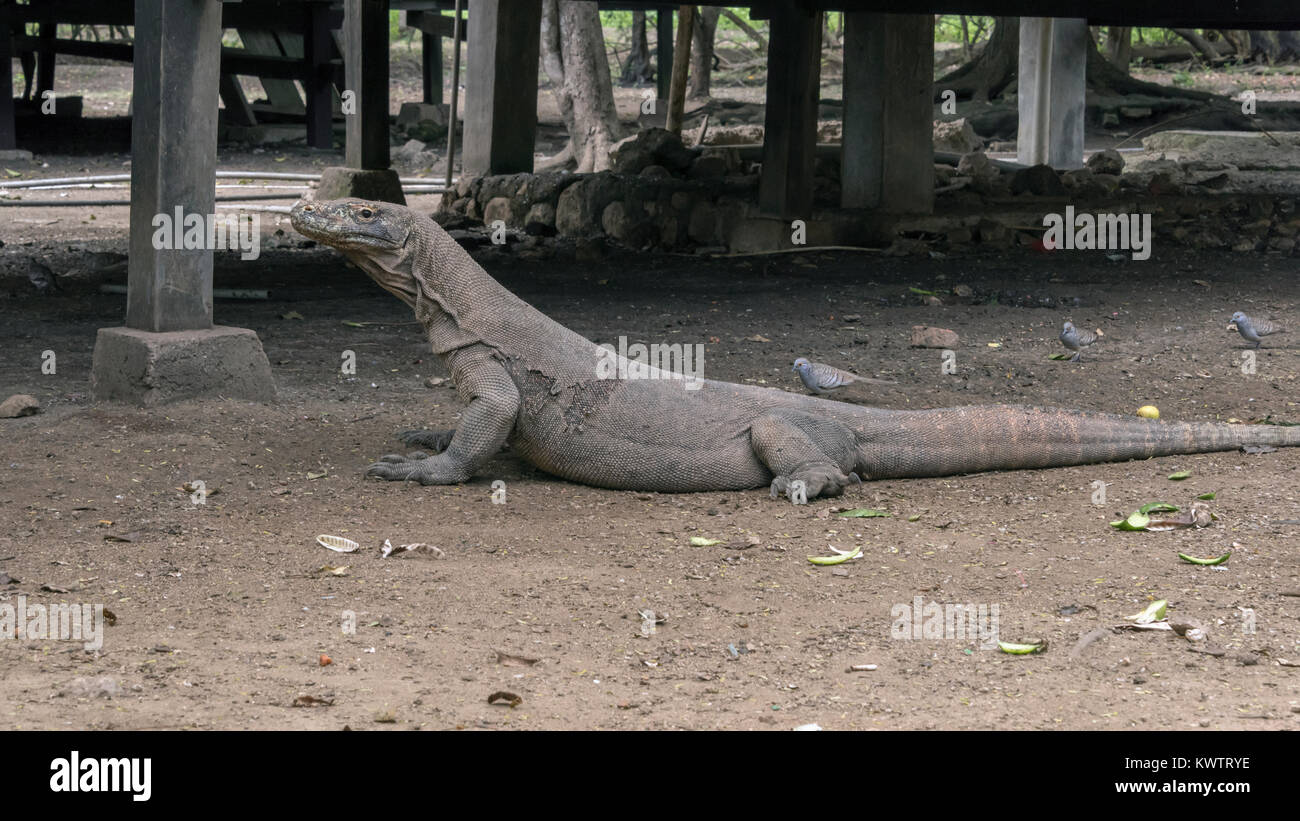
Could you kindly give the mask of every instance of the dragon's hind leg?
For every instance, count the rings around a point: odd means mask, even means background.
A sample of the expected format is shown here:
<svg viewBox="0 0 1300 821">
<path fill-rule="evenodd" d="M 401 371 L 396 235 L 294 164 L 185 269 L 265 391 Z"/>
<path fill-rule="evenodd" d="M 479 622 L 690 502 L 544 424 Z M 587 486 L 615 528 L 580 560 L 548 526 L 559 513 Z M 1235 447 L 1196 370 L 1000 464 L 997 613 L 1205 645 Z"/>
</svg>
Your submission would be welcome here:
<svg viewBox="0 0 1300 821">
<path fill-rule="evenodd" d="M 795 505 L 820 496 L 838 496 L 846 485 L 861 481 L 856 471 L 857 456 L 856 439 L 853 431 L 841 423 L 798 410 L 777 409 L 755 419 L 750 428 L 751 445 L 756 455 L 774 475 L 770 488 L 773 498 L 784 492 Z"/>
</svg>

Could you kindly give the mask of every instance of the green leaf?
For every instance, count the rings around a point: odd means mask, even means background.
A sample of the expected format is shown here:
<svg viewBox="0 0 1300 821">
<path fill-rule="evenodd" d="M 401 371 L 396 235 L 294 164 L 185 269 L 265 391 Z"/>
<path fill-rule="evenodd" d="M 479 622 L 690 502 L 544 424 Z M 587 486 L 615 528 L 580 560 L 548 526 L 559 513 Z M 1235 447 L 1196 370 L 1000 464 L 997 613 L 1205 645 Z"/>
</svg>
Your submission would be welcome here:
<svg viewBox="0 0 1300 821">
<path fill-rule="evenodd" d="M 717 539 L 711 539 L 704 537 L 696 536 L 690 538 L 690 545 L 698 547 L 704 547 L 713 546 L 721 543 L 721 540 Z"/>
<path fill-rule="evenodd" d="M 1156 622 L 1164 619 L 1167 611 L 1167 600 L 1159 600 L 1152 602 L 1143 612 L 1130 616 L 1124 618 L 1126 619 L 1141 624 Z"/>
<path fill-rule="evenodd" d="M 1211 566 L 1220 565 L 1227 562 L 1232 552 L 1230 552 L 1216 558 L 1204 559 L 1198 558 L 1182 553 L 1178 554 L 1179 558 L 1187 562 L 1198 565 L 1207 566 Z"/>
<path fill-rule="evenodd" d="M 912 515 L 908 517 L 907 522 L 916 522 L 921 518 L 922 514 L 918 513 Z"/>
<path fill-rule="evenodd" d="M 353 321 L 344 321 L 341 323 L 346 326 L 359 328 L 363 328 L 366 326 L 362 323 Z"/>
<path fill-rule="evenodd" d="M 909 287 L 909 291 L 915 294 L 929 296 L 935 296 L 939 295 L 935 292 L 914 287 Z"/>
<path fill-rule="evenodd" d="M 1049 355 L 1049 359 L 1058 361 L 1062 360 L 1066 360 L 1070 358 L 1070 354 L 1060 353 Z"/>
<path fill-rule="evenodd" d="M 1179 471 L 1169 475 L 1168 480 L 1180 481 L 1188 478 L 1192 475 L 1190 471 Z"/>
<path fill-rule="evenodd" d="M 1111 526 L 1121 530 L 1130 531 L 1140 531 L 1145 530 L 1150 521 L 1148 516 L 1140 512 L 1135 512 L 1126 519 L 1121 521 L 1110 522 Z"/>
<path fill-rule="evenodd" d="M 887 512 L 879 510 L 859 508 L 846 511 L 841 511 L 838 515 L 845 518 L 863 518 L 888 517 L 892 515 Z"/>
<path fill-rule="evenodd" d="M 1036 653 L 1043 651 L 1046 647 L 1046 642 L 1028 644 L 1018 644 L 999 641 L 998 644 L 1000 650 L 1005 653 L 1016 655 L 1024 655 Z"/>
<path fill-rule="evenodd" d="M 1195 498 L 1202 500 L 1213 500 L 1217 497 L 1215 492 L 1210 492 L 1199 495 Z"/>
<path fill-rule="evenodd" d="M 1168 503 L 1160 502 L 1144 504 L 1138 512 L 1143 514 L 1147 514 L 1153 512 L 1175 512 L 1180 509 L 1176 506 Z"/>
</svg>

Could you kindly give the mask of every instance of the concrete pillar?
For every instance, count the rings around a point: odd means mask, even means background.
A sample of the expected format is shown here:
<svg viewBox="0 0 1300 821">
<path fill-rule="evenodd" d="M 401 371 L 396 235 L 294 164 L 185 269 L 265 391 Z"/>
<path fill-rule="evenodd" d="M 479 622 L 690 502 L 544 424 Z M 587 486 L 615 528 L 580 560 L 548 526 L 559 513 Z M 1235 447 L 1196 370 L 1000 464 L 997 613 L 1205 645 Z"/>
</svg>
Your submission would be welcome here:
<svg viewBox="0 0 1300 821">
<path fill-rule="evenodd" d="M 813 175 L 819 95 L 819 79 L 822 18 L 820 11 L 811 12 L 791 4 L 779 4 L 772 7 L 771 32 L 768 58 L 770 68 L 766 91 L 765 132 L 759 194 L 760 214 L 785 220 L 799 218 L 807 219 L 811 216 Z"/>
<path fill-rule="evenodd" d="M 534 159 L 540 42 L 541 3 L 500 0 L 474 0 L 468 19 L 468 35 L 464 135 L 463 174 L 467 176 L 532 172 Z"/>
<path fill-rule="evenodd" d="M 1058 169 L 1077 168 L 1083 166 L 1087 49 L 1091 48 L 1086 20 L 1079 18 L 1058 18 L 1022 17 L 1020 24 L 1020 44 L 1018 74 L 1018 102 L 1019 122 L 1017 146 L 1017 161 L 1027 165 L 1047 164 Z"/>
<path fill-rule="evenodd" d="M 213 396 L 270 400 L 276 395 L 268 363 L 255 332 L 244 329 L 212 326 L 212 250 L 204 240 L 200 248 L 162 248 L 155 241 L 157 215 L 173 220 L 177 210 L 203 219 L 214 213 L 218 85 L 220 62 L 221 0 L 136 0 L 132 140 L 132 174 L 126 327 L 99 330 L 92 369 L 92 392 L 96 399 L 120 400 L 149 405 L 180 399 Z"/>
<path fill-rule="evenodd" d="M 929 213 L 933 207 L 933 20 L 929 15 L 854 13 L 845 16 L 844 53 L 844 111 L 841 157 L 841 204 L 848 208 L 872 208 L 897 213 Z"/>
</svg>

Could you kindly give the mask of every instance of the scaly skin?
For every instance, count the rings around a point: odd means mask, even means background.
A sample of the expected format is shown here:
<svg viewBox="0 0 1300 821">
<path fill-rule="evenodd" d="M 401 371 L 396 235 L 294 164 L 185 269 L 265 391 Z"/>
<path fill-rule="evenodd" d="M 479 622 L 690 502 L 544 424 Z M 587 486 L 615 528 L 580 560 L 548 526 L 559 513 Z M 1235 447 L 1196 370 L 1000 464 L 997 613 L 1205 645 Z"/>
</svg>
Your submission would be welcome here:
<svg viewBox="0 0 1300 821">
<path fill-rule="evenodd" d="M 434 452 L 384 456 L 368 473 L 383 479 L 446 485 L 468 481 L 506 442 L 527 461 L 556 476 L 600 487 L 671 492 L 747 489 L 766 485 L 796 501 L 839 494 L 846 485 L 864 478 L 929 477 L 981 471 L 1052 467 L 1231 449 L 1247 444 L 1300 445 L 1300 428 L 1164 422 L 1125 416 L 1035 407 L 992 405 L 918 411 L 873 409 L 766 388 L 706 380 L 694 387 L 654 370 L 647 379 L 601 378 L 606 351 L 553 321 L 499 285 L 433 221 L 403 206 L 359 200 L 300 203 L 290 215 L 297 231 L 341 251 L 381 285 L 413 308 L 468 406 L 456 431 L 402 433 L 402 441 Z"/>
</svg>

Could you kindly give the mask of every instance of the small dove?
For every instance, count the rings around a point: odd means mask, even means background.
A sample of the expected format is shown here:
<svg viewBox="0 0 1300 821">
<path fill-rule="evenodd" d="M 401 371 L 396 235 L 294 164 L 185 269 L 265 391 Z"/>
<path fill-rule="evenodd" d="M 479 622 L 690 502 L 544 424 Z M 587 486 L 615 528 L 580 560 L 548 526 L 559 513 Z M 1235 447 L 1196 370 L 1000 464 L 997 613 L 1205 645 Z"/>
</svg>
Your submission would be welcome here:
<svg viewBox="0 0 1300 821">
<path fill-rule="evenodd" d="M 1075 352 L 1069 361 L 1080 361 L 1081 354 L 1083 349 L 1093 344 L 1104 335 L 1099 329 L 1095 332 L 1080 331 L 1069 321 L 1064 323 L 1063 330 L 1059 338 L 1062 343 L 1066 348 Z"/>
<path fill-rule="evenodd" d="M 29 280 L 39 293 L 46 294 L 55 291 L 60 290 L 54 273 L 50 268 L 33 257 L 29 257 L 26 273 Z"/>
<path fill-rule="evenodd" d="M 1260 319 L 1253 319 L 1239 311 L 1232 314 L 1230 327 L 1234 326 L 1241 336 L 1250 342 L 1254 343 L 1253 347 L 1257 349 L 1261 346 L 1262 337 L 1284 331 L 1281 327 L 1269 321 Z"/>
<path fill-rule="evenodd" d="M 889 381 L 860 376 L 832 366 L 820 363 L 812 363 L 808 359 L 801 357 L 795 360 L 792 371 L 798 373 L 804 385 L 817 394 L 826 394 L 843 386 L 857 382 L 866 382 L 878 384 L 895 384 Z"/>
</svg>

